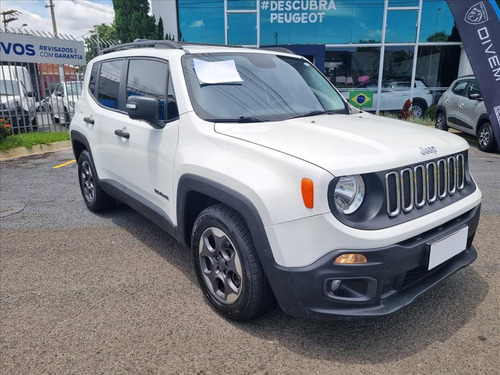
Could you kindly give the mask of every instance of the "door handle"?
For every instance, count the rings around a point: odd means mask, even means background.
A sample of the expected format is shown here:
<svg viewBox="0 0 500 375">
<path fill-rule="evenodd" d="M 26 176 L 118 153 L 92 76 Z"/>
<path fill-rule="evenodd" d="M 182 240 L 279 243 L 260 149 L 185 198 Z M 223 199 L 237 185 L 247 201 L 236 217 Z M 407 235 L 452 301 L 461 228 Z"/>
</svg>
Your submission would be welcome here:
<svg viewBox="0 0 500 375">
<path fill-rule="evenodd" d="M 120 129 L 116 129 L 118 130 L 115 130 L 114 134 L 121 137 L 128 139 L 130 138 L 130 133 L 127 132 Z"/>
<path fill-rule="evenodd" d="M 88 123 L 93 125 L 95 122 L 93 118 L 88 117 L 84 117 L 84 122 Z"/>
<path fill-rule="evenodd" d="M 460 103 L 459 107 L 462 108 L 464 108 L 464 104 L 462 103 Z"/>
</svg>

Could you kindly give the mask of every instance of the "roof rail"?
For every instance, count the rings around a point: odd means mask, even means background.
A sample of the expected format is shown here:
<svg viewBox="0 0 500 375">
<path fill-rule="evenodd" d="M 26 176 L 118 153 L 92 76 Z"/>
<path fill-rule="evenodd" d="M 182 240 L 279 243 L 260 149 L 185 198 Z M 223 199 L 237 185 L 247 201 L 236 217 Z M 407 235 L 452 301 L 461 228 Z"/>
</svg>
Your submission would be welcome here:
<svg viewBox="0 0 500 375">
<path fill-rule="evenodd" d="M 174 41 L 162 40 L 153 40 L 141 39 L 137 39 L 133 41 L 135 42 L 128 43 L 112 46 L 108 48 L 102 50 L 99 54 L 100 55 L 106 54 L 112 52 L 129 49 L 135 48 L 146 47 L 152 47 L 162 49 L 160 48 L 167 49 L 182 49 L 182 46 L 178 43 Z"/>
<path fill-rule="evenodd" d="M 278 52 L 291 54 L 296 55 L 296 53 L 287 48 L 278 46 L 262 46 L 257 48 L 260 49 L 272 51 Z"/>
</svg>

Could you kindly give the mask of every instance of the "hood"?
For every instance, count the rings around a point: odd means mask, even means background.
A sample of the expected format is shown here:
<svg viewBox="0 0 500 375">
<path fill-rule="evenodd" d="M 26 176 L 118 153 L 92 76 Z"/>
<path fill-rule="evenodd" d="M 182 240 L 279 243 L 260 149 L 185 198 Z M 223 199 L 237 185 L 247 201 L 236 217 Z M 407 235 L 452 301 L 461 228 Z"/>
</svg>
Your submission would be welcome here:
<svg viewBox="0 0 500 375">
<path fill-rule="evenodd" d="M 9 101 L 17 100 L 20 101 L 21 99 L 19 95 L 6 95 L 2 94 L 1 96 L 0 94 L 0 103 L 5 103 Z"/>
<path fill-rule="evenodd" d="M 465 150 L 469 147 L 467 142 L 456 135 L 429 127 L 365 113 L 346 115 L 324 115 L 300 118 L 277 122 L 235 124 L 231 123 L 215 123 L 216 132 L 282 152 L 309 162 L 327 170 L 334 175 L 338 175 L 373 172 L 397 167 L 432 159 Z"/>
</svg>

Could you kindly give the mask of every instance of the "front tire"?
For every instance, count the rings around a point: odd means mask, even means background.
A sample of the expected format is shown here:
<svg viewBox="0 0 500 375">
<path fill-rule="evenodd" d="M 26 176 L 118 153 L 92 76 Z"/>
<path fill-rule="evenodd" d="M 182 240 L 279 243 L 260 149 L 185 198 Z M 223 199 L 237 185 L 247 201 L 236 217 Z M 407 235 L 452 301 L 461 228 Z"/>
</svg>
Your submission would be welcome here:
<svg viewBox="0 0 500 375">
<path fill-rule="evenodd" d="M 96 212 L 107 210 L 113 205 L 114 201 L 100 186 L 92 159 L 88 151 L 83 149 L 78 159 L 78 172 L 81 191 L 84 201 L 89 210 Z"/>
<path fill-rule="evenodd" d="M 491 152 L 495 150 L 496 146 L 496 142 L 494 134 L 490 122 L 487 121 L 482 124 L 481 125 L 478 132 L 478 145 L 480 150 L 486 152 Z"/>
<path fill-rule="evenodd" d="M 200 213 L 193 226 L 191 241 L 194 267 L 199 284 L 206 297 L 217 312 L 230 319 L 237 321 L 248 321 L 264 313 L 270 305 L 272 300 L 272 294 L 258 257 L 249 231 L 242 217 L 232 209 L 222 204 L 218 204 L 207 208 Z"/>
<path fill-rule="evenodd" d="M 448 127 L 446 122 L 446 118 L 443 112 L 438 112 L 436 116 L 435 123 L 435 128 L 440 130 L 447 131 L 448 131 Z"/>
</svg>

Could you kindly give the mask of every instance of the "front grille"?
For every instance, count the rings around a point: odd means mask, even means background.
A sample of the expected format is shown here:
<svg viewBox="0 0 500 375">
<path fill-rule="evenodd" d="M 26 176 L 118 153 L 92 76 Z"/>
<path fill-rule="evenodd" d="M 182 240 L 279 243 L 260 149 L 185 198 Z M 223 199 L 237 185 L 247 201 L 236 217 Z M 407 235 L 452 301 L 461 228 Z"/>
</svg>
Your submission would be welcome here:
<svg viewBox="0 0 500 375">
<path fill-rule="evenodd" d="M 407 213 L 432 203 L 439 199 L 441 200 L 462 190 L 465 185 L 465 162 L 463 154 L 444 158 L 415 166 L 412 168 L 407 167 L 397 171 L 391 171 L 386 174 L 386 188 L 387 212 L 390 217 L 394 217 L 398 215 L 402 212 Z"/>
</svg>

